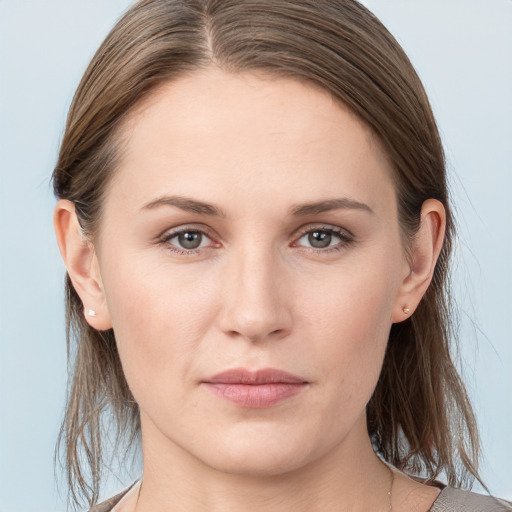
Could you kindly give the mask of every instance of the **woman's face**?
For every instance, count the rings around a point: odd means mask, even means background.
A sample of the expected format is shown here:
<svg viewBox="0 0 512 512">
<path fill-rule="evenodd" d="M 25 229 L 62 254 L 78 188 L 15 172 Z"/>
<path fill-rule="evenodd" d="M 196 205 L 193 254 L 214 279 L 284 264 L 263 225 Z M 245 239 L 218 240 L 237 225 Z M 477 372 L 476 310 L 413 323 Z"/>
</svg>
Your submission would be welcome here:
<svg viewBox="0 0 512 512">
<path fill-rule="evenodd" d="M 402 307 L 401 287 L 410 270 L 401 240 L 391 169 L 376 140 L 355 116 L 318 88 L 289 79 L 271 79 L 253 74 L 232 75 L 211 69 L 193 74 L 163 87 L 132 116 L 124 129 L 126 149 L 107 194 L 95 251 L 106 303 L 97 313 L 113 325 L 126 378 L 141 411 L 144 444 L 155 453 L 188 456 L 220 471 L 248 474 L 276 474 L 299 468 L 343 449 L 344 441 L 367 442 L 365 407 L 372 394 L 380 372 L 390 328 Z"/>
</svg>

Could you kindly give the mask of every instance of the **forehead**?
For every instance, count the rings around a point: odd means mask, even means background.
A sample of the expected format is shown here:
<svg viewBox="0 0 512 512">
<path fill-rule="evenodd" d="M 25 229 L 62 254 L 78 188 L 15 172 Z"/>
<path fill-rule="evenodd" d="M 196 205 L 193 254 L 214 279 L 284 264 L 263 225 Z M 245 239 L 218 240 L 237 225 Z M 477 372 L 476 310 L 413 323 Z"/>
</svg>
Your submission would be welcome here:
<svg viewBox="0 0 512 512">
<path fill-rule="evenodd" d="M 391 168 L 384 152 L 368 127 L 326 91 L 315 85 L 288 78 L 279 78 L 260 73 L 230 74 L 215 68 L 209 68 L 183 77 L 160 87 L 132 113 L 123 128 L 124 148 L 115 183 L 131 191 L 131 198 L 140 203 L 148 199 L 148 195 L 161 195 L 175 190 L 188 195 L 200 185 L 211 192 L 240 193 L 264 194 L 267 189 L 282 189 L 283 197 L 293 195 L 296 201 L 308 201 L 311 195 L 323 196 L 330 195 L 334 181 L 339 181 L 345 196 L 357 193 L 367 202 L 374 202 L 371 192 L 380 181 L 389 188 L 391 181 Z"/>
<path fill-rule="evenodd" d="M 237 128 L 236 132 L 241 134 L 240 129 L 245 128 L 255 135 L 259 129 L 280 133 L 284 128 L 290 137 L 303 135 L 312 139 L 319 128 L 323 133 L 328 123 L 342 130 L 346 125 L 358 126 L 358 135 L 363 135 L 369 145 L 378 144 L 371 129 L 328 91 L 311 81 L 279 77 L 260 70 L 238 73 L 225 72 L 213 66 L 202 70 L 197 70 L 178 79 L 163 84 L 139 104 L 129 116 L 124 125 L 125 134 L 140 136 L 150 125 L 168 130 L 174 128 L 178 130 L 175 134 L 187 136 L 187 132 L 203 135 L 207 138 L 213 138 L 216 134 L 212 129 L 222 124 L 226 132 L 230 125 Z M 182 117 L 174 119 L 168 116 L 173 110 Z"/>
</svg>

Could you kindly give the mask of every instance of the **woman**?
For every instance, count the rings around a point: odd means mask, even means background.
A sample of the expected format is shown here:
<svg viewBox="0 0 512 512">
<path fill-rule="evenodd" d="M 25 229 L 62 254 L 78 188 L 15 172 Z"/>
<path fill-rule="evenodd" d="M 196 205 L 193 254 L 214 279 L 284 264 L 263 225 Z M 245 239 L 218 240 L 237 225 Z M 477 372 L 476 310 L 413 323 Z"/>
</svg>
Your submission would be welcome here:
<svg viewBox="0 0 512 512">
<path fill-rule="evenodd" d="M 436 125 L 421 83 L 400 47 L 375 17 L 355 1 L 191 1 L 145 0 L 135 5 L 118 23 L 93 58 L 74 98 L 53 180 L 56 194 L 55 228 L 68 273 L 68 332 L 78 338 L 72 382 L 63 430 L 72 495 L 85 494 L 93 510 L 123 512 L 186 510 L 326 510 L 376 511 L 507 510 L 505 502 L 453 489 L 477 478 L 478 440 L 473 413 L 449 354 L 450 327 L 447 282 L 453 226 L 446 187 L 443 153 Z M 101 417 L 112 409 L 119 438 L 141 435 L 144 477 L 121 495 L 97 507 L 101 462 Z M 78 449 L 84 449 L 93 480 L 88 483 Z M 434 482 L 443 471 L 450 487 Z"/>
</svg>

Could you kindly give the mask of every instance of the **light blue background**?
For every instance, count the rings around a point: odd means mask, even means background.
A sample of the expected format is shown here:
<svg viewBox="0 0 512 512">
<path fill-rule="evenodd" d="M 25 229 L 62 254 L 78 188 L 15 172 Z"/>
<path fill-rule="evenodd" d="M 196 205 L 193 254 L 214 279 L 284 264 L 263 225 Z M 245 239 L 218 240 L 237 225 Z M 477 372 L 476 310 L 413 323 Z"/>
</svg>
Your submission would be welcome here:
<svg viewBox="0 0 512 512">
<path fill-rule="evenodd" d="M 66 382 L 63 294 L 64 269 L 54 240 L 51 217 L 54 200 L 48 184 L 72 95 L 88 61 L 118 16 L 130 4 L 128 0 L 0 0 L 0 455 L 0 512 L 65 511 L 64 486 L 58 493 L 53 476 L 53 450 L 64 405 Z M 367 4 L 399 39 L 420 73 L 431 99 L 445 143 L 459 223 L 460 238 L 456 277 L 457 299 L 462 307 L 462 372 L 467 380 L 479 419 L 484 450 L 483 477 L 493 493 L 512 500 L 512 70 L 512 2 L 508 0 L 366 0 Z M 130 480 L 122 481 L 110 480 L 104 494 L 109 495 Z"/>
</svg>

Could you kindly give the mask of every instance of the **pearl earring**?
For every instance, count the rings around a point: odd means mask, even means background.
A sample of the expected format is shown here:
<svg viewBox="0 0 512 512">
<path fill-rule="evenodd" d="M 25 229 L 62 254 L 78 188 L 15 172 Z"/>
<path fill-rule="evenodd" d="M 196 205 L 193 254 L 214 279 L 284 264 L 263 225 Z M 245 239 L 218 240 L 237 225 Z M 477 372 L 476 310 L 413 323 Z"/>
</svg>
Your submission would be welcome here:
<svg viewBox="0 0 512 512">
<path fill-rule="evenodd" d="M 89 309 L 88 311 L 88 315 L 92 317 L 95 317 L 96 316 L 96 312 L 92 309 Z"/>
<path fill-rule="evenodd" d="M 402 310 L 404 314 L 409 314 L 410 312 L 410 308 L 406 306 L 403 306 Z"/>
</svg>

